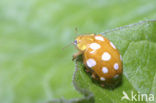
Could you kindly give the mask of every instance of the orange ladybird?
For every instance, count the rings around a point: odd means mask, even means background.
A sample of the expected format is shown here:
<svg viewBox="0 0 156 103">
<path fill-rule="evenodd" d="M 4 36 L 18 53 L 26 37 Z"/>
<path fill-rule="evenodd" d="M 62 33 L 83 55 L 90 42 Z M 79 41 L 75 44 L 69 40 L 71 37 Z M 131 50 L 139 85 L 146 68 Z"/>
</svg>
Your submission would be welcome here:
<svg viewBox="0 0 156 103">
<path fill-rule="evenodd" d="M 122 58 L 119 52 L 113 43 L 103 36 L 104 35 L 98 34 L 99 35 L 93 34 L 90 34 L 86 35 L 81 35 L 77 37 L 74 43 L 76 46 L 79 52 L 75 53 L 73 56 L 73 61 L 77 56 L 82 55 L 83 57 L 83 62 L 85 65 L 86 69 L 88 69 L 92 74 L 93 79 L 94 79 L 98 80 L 102 82 L 106 82 L 111 80 L 114 78 L 118 78 L 122 73 Z"/>
</svg>

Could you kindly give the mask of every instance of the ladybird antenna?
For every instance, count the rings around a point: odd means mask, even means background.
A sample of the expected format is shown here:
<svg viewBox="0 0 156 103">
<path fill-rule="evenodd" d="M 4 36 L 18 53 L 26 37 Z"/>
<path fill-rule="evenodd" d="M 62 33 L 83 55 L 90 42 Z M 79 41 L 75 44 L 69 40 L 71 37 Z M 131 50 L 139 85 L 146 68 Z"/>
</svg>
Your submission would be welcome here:
<svg viewBox="0 0 156 103">
<path fill-rule="evenodd" d="M 75 27 L 75 33 L 78 37 L 78 29 L 79 28 Z"/>
<path fill-rule="evenodd" d="M 72 45 L 74 45 L 73 41 L 72 43 L 67 44 L 66 46 L 61 49 L 63 50 L 68 47 Z"/>
<path fill-rule="evenodd" d="M 63 50 L 68 47 L 72 45 L 76 45 L 75 44 L 73 41 L 72 43 L 70 43 L 61 49 L 63 49 Z M 75 33 L 77 37 L 78 35 L 78 29 L 79 28 L 75 27 Z"/>
</svg>

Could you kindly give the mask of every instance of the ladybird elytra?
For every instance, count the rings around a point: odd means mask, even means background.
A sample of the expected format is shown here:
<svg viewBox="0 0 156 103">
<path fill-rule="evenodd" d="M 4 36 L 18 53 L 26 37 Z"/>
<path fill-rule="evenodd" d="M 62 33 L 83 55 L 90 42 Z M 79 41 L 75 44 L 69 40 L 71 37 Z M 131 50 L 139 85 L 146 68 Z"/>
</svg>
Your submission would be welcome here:
<svg viewBox="0 0 156 103">
<path fill-rule="evenodd" d="M 122 74 L 123 69 L 122 64 L 122 58 L 118 50 L 114 44 L 102 35 L 101 34 L 95 35 L 97 34 L 89 34 L 85 35 L 82 35 L 78 36 L 75 40 L 75 45 L 78 50 L 78 52 L 73 55 L 73 61 L 77 56 L 82 55 L 83 59 L 83 63 L 85 64 L 86 69 L 91 70 L 92 72 L 92 77 L 100 81 L 104 81 L 104 82 L 112 80 L 114 78 L 118 78 L 119 75 Z"/>
</svg>

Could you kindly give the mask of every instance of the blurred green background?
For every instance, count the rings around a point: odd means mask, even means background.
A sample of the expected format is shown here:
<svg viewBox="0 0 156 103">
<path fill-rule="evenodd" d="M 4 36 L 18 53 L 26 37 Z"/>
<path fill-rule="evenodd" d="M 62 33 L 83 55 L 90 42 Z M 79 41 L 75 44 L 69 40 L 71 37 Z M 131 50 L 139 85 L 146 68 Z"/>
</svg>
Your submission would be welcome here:
<svg viewBox="0 0 156 103">
<path fill-rule="evenodd" d="M 62 51 L 62 48 L 73 41 L 76 36 L 74 28 L 78 27 L 78 34 L 85 33 L 96 33 L 101 32 L 112 29 L 116 27 L 125 25 L 137 22 L 141 20 L 154 19 L 156 18 L 156 0 L 81 0 L 77 1 L 71 0 L 1 0 L 0 3 L 0 103 L 40 103 L 57 98 L 61 98 L 63 97 L 67 99 L 81 97 L 81 96 L 74 88 L 72 84 L 72 77 L 74 70 L 74 62 L 72 62 L 72 54 L 77 51 L 71 46 Z"/>
</svg>

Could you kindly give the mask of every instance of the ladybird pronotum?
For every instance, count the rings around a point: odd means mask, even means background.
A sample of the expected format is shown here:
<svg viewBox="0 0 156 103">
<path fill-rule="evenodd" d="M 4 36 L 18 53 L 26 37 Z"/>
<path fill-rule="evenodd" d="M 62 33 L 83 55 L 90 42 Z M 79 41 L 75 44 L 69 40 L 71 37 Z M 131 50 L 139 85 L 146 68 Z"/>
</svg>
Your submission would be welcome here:
<svg viewBox="0 0 156 103">
<path fill-rule="evenodd" d="M 118 78 L 119 75 L 122 74 L 122 58 L 119 52 L 113 43 L 106 38 L 102 35 L 101 34 L 95 35 L 97 34 L 90 34 L 86 35 L 81 35 L 77 37 L 74 43 L 75 44 L 77 49 L 78 49 L 78 52 L 73 55 L 73 61 L 77 56 L 82 55 L 83 57 L 83 62 L 85 65 L 86 69 L 93 71 L 92 74 L 93 79 L 95 79 L 104 82 L 112 80 L 114 78 Z"/>
</svg>

